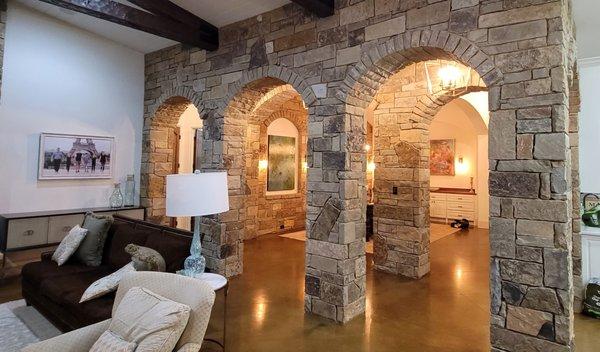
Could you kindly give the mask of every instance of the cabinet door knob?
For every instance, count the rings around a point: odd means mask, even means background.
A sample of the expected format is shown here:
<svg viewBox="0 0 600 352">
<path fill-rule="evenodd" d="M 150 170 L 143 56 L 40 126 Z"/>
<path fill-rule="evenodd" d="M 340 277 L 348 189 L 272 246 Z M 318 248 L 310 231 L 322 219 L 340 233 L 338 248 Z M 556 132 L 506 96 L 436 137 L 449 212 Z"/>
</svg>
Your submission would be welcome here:
<svg viewBox="0 0 600 352">
<path fill-rule="evenodd" d="M 23 232 L 23 236 L 31 236 L 35 233 L 34 232 L 33 230 L 28 230 Z"/>
</svg>

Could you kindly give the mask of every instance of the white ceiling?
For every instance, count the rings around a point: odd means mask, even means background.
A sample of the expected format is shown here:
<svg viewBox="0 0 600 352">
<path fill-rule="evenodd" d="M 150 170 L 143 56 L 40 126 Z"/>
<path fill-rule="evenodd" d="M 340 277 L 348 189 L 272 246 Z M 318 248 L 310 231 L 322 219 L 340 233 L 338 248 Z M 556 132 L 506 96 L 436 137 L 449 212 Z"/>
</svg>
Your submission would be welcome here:
<svg viewBox="0 0 600 352">
<path fill-rule="evenodd" d="M 150 34 L 116 24 L 42 2 L 38 0 L 16 0 L 17 2 L 65 22 L 115 41 L 142 53 L 148 53 L 176 44 L 176 42 Z M 286 0 L 171 0 L 175 3 L 214 25 L 220 27 L 278 8 L 290 2 Z M 117 0 L 118 2 L 125 3 L 131 6 L 126 0 Z"/>
<path fill-rule="evenodd" d="M 16 0 L 24 5 L 81 28 L 118 42 L 135 50 L 146 53 L 177 44 L 173 41 L 159 37 L 65 9 L 36 0 Z M 280 7 L 290 2 L 290 0 L 171 0 L 175 3 L 216 26 L 221 27 Z M 600 42 L 597 37 L 600 30 L 600 0 L 573 0 L 577 29 L 579 58 L 600 57 Z M 127 0 L 116 0 L 120 2 L 127 3 Z"/>
</svg>

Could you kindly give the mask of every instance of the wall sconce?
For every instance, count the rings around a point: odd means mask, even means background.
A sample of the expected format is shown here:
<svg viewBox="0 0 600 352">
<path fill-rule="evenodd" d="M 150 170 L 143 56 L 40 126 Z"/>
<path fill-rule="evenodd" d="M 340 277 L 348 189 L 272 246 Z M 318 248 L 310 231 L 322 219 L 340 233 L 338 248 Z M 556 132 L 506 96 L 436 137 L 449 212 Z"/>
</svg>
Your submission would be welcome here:
<svg viewBox="0 0 600 352">
<path fill-rule="evenodd" d="M 303 171 L 306 171 L 308 169 L 308 165 L 307 161 L 303 161 L 305 162 L 302 162 L 302 167 Z"/>
<path fill-rule="evenodd" d="M 364 149 L 367 153 L 368 152 L 371 150 L 371 146 L 369 144 L 365 144 Z"/>
<path fill-rule="evenodd" d="M 258 166 L 260 171 L 261 170 L 266 170 L 268 166 L 268 160 L 260 160 Z"/>
<path fill-rule="evenodd" d="M 461 156 L 460 158 L 459 156 L 456 166 L 456 173 L 464 175 L 465 174 L 469 171 L 469 165 L 467 161 Z"/>
<path fill-rule="evenodd" d="M 376 168 L 376 166 L 375 162 L 368 162 L 367 165 L 367 171 L 370 172 L 374 172 Z"/>
</svg>

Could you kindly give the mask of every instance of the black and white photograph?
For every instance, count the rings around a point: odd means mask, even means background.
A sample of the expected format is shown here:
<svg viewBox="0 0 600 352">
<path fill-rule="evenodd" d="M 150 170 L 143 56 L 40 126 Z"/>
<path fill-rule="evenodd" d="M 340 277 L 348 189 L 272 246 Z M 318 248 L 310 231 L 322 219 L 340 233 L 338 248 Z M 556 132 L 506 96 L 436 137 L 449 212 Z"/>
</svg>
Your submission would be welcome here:
<svg viewBox="0 0 600 352">
<path fill-rule="evenodd" d="M 112 178 L 112 170 L 114 155 L 114 137 L 109 137 L 42 133 L 40 137 L 40 157 L 39 164 L 38 179 L 43 180 L 66 179 L 108 179 Z"/>
</svg>

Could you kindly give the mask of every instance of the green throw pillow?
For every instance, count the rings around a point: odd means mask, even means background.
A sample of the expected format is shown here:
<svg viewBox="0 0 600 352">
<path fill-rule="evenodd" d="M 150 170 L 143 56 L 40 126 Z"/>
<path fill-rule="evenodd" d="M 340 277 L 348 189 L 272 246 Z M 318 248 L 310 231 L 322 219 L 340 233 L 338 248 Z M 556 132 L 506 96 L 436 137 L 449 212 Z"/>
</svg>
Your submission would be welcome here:
<svg viewBox="0 0 600 352">
<path fill-rule="evenodd" d="M 83 228 L 89 231 L 79 246 L 74 256 L 77 260 L 88 266 L 98 266 L 101 264 L 103 252 L 103 248 L 106 240 L 108 231 L 114 220 L 112 216 L 102 216 L 91 213 L 86 214 L 82 227 Z"/>
</svg>

